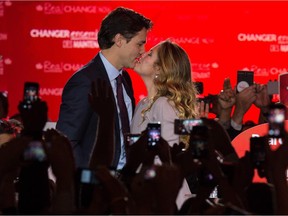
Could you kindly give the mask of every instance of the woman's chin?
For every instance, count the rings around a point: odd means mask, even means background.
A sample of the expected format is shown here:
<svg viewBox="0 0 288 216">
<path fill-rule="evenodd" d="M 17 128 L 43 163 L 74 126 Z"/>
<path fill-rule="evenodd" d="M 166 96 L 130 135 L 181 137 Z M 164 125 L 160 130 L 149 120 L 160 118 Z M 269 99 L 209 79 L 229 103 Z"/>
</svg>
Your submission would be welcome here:
<svg viewBox="0 0 288 216">
<path fill-rule="evenodd" d="M 135 62 L 134 67 L 132 69 L 136 72 L 138 72 L 139 68 L 139 63 L 137 62 Z"/>
</svg>

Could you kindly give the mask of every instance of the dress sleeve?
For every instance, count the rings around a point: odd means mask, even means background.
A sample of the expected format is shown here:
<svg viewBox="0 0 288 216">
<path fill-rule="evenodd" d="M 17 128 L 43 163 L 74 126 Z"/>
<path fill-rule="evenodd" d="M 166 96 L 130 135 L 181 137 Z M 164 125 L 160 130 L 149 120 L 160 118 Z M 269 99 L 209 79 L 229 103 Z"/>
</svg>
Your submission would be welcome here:
<svg viewBox="0 0 288 216">
<path fill-rule="evenodd" d="M 155 102 L 151 110 L 152 115 L 152 120 L 155 122 L 161 122 L 161 136 L 168 142 L 170 146 L 173 146 L 176 142 L 178 145 L 179 141 L 179 135 L 175 134 L 174 131 L 174 123 L 175 119 L 178 119 L 177 113 L 175 107 L 169 102 L 167 98 L 163 97 L 159 97 Z"/>
</svg>

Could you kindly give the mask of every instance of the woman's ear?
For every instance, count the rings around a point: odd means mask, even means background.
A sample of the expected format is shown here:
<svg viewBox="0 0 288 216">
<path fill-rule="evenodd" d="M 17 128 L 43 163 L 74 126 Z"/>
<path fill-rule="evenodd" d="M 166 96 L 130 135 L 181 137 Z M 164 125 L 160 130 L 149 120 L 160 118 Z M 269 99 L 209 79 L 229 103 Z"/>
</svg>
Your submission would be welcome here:
<svg viewBox="0 0 288 216">
<path fill-rule="evenodd" d="M 155 70 L 155 74 L 159 75 L 160 73 L 161 68 L 160 67 L 159 65 L 155 64 L 154 66 Z"/>
</svg>

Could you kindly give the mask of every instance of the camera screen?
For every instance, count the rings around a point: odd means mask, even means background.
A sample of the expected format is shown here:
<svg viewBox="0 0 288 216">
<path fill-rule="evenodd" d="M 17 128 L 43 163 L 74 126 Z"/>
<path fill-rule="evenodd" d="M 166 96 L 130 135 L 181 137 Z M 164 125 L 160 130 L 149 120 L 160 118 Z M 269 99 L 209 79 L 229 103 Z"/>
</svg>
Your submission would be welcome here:
<svg viewBox="0 0 288 216">
<path fill-rule="evenodd" d="M 275 108 L 276 109 L 271 109 L 270 112 L 268 119 L 269 123 L 269 130 L 268 132 L 269 136 L 276 136 L 274 137 L 280 136 L 282 135 L 284 131 L 285 113 L 285 109 Z"/>
<path fill-rule="evenodd" d="M 254 73 L 251 71 L 238 71 L 237 74 L 237 85 L 236 87 L 237 93 L 241 92 L 241 91 L 250 86 L 254 84 L 253 83 Z"/>
<path fill-rule="evenodd" d="M 25 88 L 25 100 L 34 101 L 38 99 L 38 91 L 37 87 L 33 86 L 29 86 Z"/>
<path fill-rule="evenodd" d="M 175 124 L 174 122 L 175 130 L 175 134 L 186 134 L 186 135 L 190 134 L 193 129 L 193 127 L 201 125 L 203 125 L 203 123 L 202 119 L 175 119 Z"/>
<path fill-rule="evenodd" d="M 24 158 L 25 160 L 40 161 L 40 162 L 46 160 L 46 154 L 44 150 L 41 142 L 39 141 L 33 141 L 31 142 L 30 142 L 28 147 L 24 152 Z"/>
<path fill-rule="evenodd" d="M 153 129 L 149 131 L 149 140 L 148 140 L 151 144 L 152 145 L 157 145 L 155 144 L 159 141 L 160 137 L 160 131 L 156 129 Z"/>
<path fill-rule="evenodd" d="M 92 174 L 90 170 L 82 170 L 81 175 L 81 183 L 90 183 L 91 181 Z"/>
<path fill-rule="evenodd" d="M 138 141 L 139 137 L 140 139 L 140 134 L 128 134 L 126 138 L 126 141 L 130 147 L 132 145 L 137 141 Z"/>
<path fill-rule="evenodd" d="M 148 146 L 156 146 L 158 141 L 160 140 L 161 132 L 161 125 L 157 123 L 153 124 L 155 123 L 149 123 L 147 129 L 148 127 Z"/>
<path fill-rule="evenodd" d="M 87 169 L 82 169 L 81 171 L 80 178 L 80 182 L 84 184 L 99 184 L 99 182 L 96 178 L 96 176 L 93 170 Z"/>
<path fill-rule="evenodd" d="M 39 83 L 35 82 L 25 82 L 24 85 L 24 101 L 25 99 L 26 103 L 30 103 L 35 101 L 38 100 L 39 96 Z"/>
<path fill-rule="evenodd" d="M 278 108 L 270 110 L 269 121 L 269 122 L 274 123 L 280 123 L 284 122 L 285 118 L 285 110 L 283 109 L 276 109 Z"/>
</svg>

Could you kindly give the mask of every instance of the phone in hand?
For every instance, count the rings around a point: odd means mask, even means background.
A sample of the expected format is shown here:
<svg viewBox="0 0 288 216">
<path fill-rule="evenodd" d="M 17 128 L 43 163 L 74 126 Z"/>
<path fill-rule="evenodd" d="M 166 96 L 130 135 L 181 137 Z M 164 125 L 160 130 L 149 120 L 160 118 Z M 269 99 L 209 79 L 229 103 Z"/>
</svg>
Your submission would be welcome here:
<svg viewBox="0 0 288 216">
<path fill-rule="evenodd" d="M 253 85 L 254 79 L 254 72 L 250 71 L 237 71 L 237 79 L 236 92 L 238 93 L 242 91 L 246 88 L 252 85 Z"/>
<path fill-rule="evenodd" d="M 28 161 L 41 162 L 46 161 L 47 157 L 45 151 L 41 142 L 42 141 L 31 141 L 28 145 L 26 149 L 25 148 L 23 156 L 24 160 L 24 161 Z"/>
<path fill-rule="evenodd" d="M 88 207 L 92 201 L 94 188 L 95 186 L 100 185 L 100 181 L 97 178 L 95 174 L 95 171 L 87 168 L 78 168 L 76 173 L 77 191 L 77 197 L 78 197 L 77 201 L 77 205 L 79 208 L 84 207 Z"/>
<path fill-rule="evenodd" d="M 30 109 L 32 105 L 31 104 L 39 99 L 39 83 L 35 82 L 26 82 L 24 83 L 23 100 L 24 104 L 23 107 L 29 109 Z"/>
<path fill-rule="evenodd" d="M 175 119 L 174 124 L 174 132 L 175 134 L 184 135 L 189 135 L 195 126 L 203 125 L 203 120 L 201 119 Z"/>
<path fill-rule="evenodd" d="M 99 180 L 97 179 L 94 171 L 86 168 L 82 168 L 84 169 L 81 169 L 80 176 L 80 183 L 83 184 L 95 184 L 95 185 L 99 184 Z"/>
<path fill-rule="evenodd" d="M 216 180 L 214 176 L 206 167 L 202 166 L 198 171 L 198 178 L 199 184 L 205 186 L 212 187 L 212 188 L 216 186 L 217 184 Z"/>
<path fill-rule="evenodd" d="M 259 177 L 265 177 L 265 166 L 267 156 L 266 152 L 265 143 L 266 142 L 265 137 L 251 137 L 250 140 L 250 155 L 252 164 L 255 169 L 256 167 Z"/>
<path fill-rule="evenodd" d="M 141 135 L 142 134 L 131 134 L 127 133 L 129 134 L 125 134 L 125 141 L 127 146 L 131 146 L 132 145 L 136 142 L 137 142 Z"/>
<path fill-rule="evenodd" d="M 194 127 L 190 134 L 189 145 L 189 149 L 191 152 L 194 158 L 198 159 L 201 158 L 207 157 L 208 153 L 208 127 L 204 125 L 197 125 L 199 126 L 194 126 Z"/>
<path fill-rule="evenodd" d="M 257 168 L 257 167 L 261 167 L 266 160 L 265 139 L 264 138 L 264 137 L 251 137 L 250 140 L 250 152 L 251 160 L 253 164 L 253 166 Z"/>
<path fill-rule="evenodd" d="M 51 191 L 49 185 L 48 169 L 49 165 L 43 146 L 42 141 L 32 140 L 24 150 L 22 159 L 23 159 L 20 170 L 19 175 L 19 180 L 17 184 L 17 188 L 19 193 L 18 198 L 18 210 L 20 214 L 37 214 L 42 211 L 44 207 L 47 207 L 47 203 L 50 203 L 51 199 Z"/>
<path fill-rule="evenodd" d="M 269 108 L 268 119 L 268 136 L 274 138 L 283 138 L 285 134 L 285 122 L 286 110 L 286 106 L 281 103 L 277 103 L 275 104 L 271 104 Z"/>
<path fill-rule="evenodd" d="M 148 123 L 147 128 L 148 136 L 147 145 L 148 149 L 154 149 L 158 147 L 158 143 L 160 139 L 161 135 L 161 123 L 159 122 L 157 123 Z"/>
</svg>

